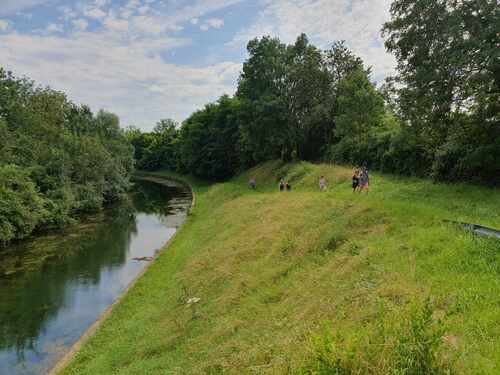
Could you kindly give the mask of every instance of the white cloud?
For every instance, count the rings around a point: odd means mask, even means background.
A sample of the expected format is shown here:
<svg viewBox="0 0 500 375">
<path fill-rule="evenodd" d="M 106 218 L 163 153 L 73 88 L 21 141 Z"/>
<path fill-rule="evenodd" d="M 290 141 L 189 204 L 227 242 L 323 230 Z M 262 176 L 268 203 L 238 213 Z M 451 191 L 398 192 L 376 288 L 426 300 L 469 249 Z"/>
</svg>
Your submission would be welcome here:
<svg viewBox="0 0 500 375">
<path fill-rule="evenodd" d="M 0 15 L 8 15 L 13 14 L 22 10 L 31 8 L 37 5 L 48 2 L 48 0 L 0 0 Z"/>
<path fill-rule="evenodd" d="M 139 7 L 140 5 L 140 1 L 138 0 L 129 0 L 126 6 L 126 8 L 133 9 L 135 9 Z"/>
<path fill-rule="evenodd" d="M 386 53 L 380 33 L 383 23 L 389 19 L 389 11 L 391 0 L 282 0 L 278 1 L 266 0 L 261 0 L 264 8 L 260 13 L 257 20 L 251 27 L 238 33 L 229 45 L 240 46 L 255 37 L 266 35 L 278 36 L 283 42 L 292 43 L 297 36 L 303 32 L 307 34 L 313 42 L 323 48 L 327 48 L 336 40 L 345 40 L 349 47 L 364 60 L 367 65 L 373 65 L 374 79 L 379 79 L 394 71 L 395 63 L 393 56 Z"/>
<path fill-rule="evenodd" d="M 84 19 L 78 19 L 72 21 L 73 26 L 79 31 L 83 31 L 87 29 L 88 25 L 88 22 Z"/>
<path fill-rule="evenodd" d="M 7 21 L 5 20 L 1 20 L 0 18 L 0 32 L 5 31 L 7 31 L 9 29 L 10 25 L 11 24 Z"/>
<path fill-rule="evenodd" d="M 139 14 L 144 15 L 148 13 L 149 11 L 150 13 L 151 8 L 148 6 L 140 6 L 137 10 Z"/>
<path fill-rule="evenodd" d="M 126 20 L 117 18 L 112 15 L 110 15 L 103 20 L 103 24 L 108 30 L 123 32 L 128 31 L 129 27 L 129 22 Z"/>
<path fill-rule="evenodd" d="M 203 31 L 208 31 L 211 27 L 216 29 L 220 29 L 224 24 L 224 20 L 219 18 L 211 18 L 207 20 L 201 25 L 200 24 L 200 29 Z"/>
<path fill-rule="evenodd" d="M 63 32 L 64 30 L 64 29 L 63 25 L 59 24 L 51 23 L 47 26 L 46 30 L 50 33 L 57 32 Z"/>
<path fill-rule="evenodd" d="M 26 33 L 12 30 L 0 35 L 0 66 L 14 70 L 19 76 L 26 75 L 43 85 L 49 85 L 55 89 L 64 91 L 74 102 L 88 104 L 95 110 L 102 108 L 115 112 L 120 116 L 124 125 L 131 124 L 151 128 L 158 119 L 168 117 L 181 121 L 195 110 L 225 93 L 233 94 L 242 63 L 216 60 L 200 67 L 180 66 L 166 61 L 164 56 L 172 56 L 176 48 L 193 43 L 190 39 L 169 36 L 171 31 L 180 30 L 184 24 L 197 20 L 219 10 L 245 0 L 196 0 L 186 7 L 181 0 L 169 0 L 169 4 L 178 4 L 180 8 L 161 7 L 161 3 L 150 0 L 130 0 L 123 6 L 114 6 L 109 0 L 86 0 L 73 6 L 62 6 L 57 8 L 60 13 L 60 20 L 75 27 L 65 34 L 61 24 L 54 22 L 46 26 L 46 32 Z M 222 27 L 222 23 L 212 18 L 209 27 Z M 97 27 L 89 31 L 88 24 L 90 18 L 97 22 Z M 41 4 L 45 0 L 30 0 Z M 142 8 L 146 4 L 150 4 L 150 9 Z"/>
<path fill-rule="evenodd" d="M 78 15 L 76 11 L 75 11 L 70 7 L 66 6 L 63 6 L 58 8 L 58 10 L 62 13 L 60 19 L 67 21 L 78 17 Z"/>
<path fill-rule="evenodd" d="M 94 2 L 96 6 L 96 7 L 100 8 L 110 3 L 110 0 L 95 0 L 95 2 Z"/>
<path fill-rule="evenodd" d="M 191 24 L 196 25 L 199 23 L 199 19 L 197 18 L 193 18 L 190 20 Z"/>
<path fill-rule="evenodd" d="M 212 27 L 217 29 L 221 28 L 224 24 L 224 20 L 223 19 L 215 18 L 211 18 L 206 21 L 206 23 Z"/>
<path fill-rule="evenodd" d="M 0 65 L 13 70 L 19 75 L 27 75 L 41 84 L 49 84 L 55 89 L 65 91 L 73 101 L 89 104 L 94 110 L 102 108 L 115 112 L 120 116 L 124 125 L 130 124 L 145 125 L 148 130 L 160 118 L 171 117 L 180 121 L 209 101 L 214 100 L 224 93 L 233 94 L 241 63 L 223 62 L 199 68 L 180 66 L 167 63 L 160 57 L 161 53 L 189 43 L 189 40 L 170 38 L 164 35 L 146 38 L 127 38 L 123 33 L 105 29 L 99 33 L 84 31 L 73 34 L 69 37 L 59 36 L 38 36 L 13 33 L 0 36 L 0 43 L 2 51 L 0 55 Z"/>
<path fill-rule="evenodd" d="M 100 19 L 104 18 L 107 14 L 106 12 L 101 9 L 97 7 L 94 7 L 90 8 L 86 8 L 84 11 L 84 15 L 90 18 L 95 19 Z"/>
</svg>

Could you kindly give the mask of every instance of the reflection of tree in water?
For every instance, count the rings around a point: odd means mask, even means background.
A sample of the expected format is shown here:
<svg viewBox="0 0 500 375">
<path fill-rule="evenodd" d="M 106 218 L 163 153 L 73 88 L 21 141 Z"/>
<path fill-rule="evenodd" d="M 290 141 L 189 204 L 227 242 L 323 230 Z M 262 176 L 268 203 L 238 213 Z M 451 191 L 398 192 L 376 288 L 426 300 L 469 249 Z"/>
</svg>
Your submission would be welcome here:
<svg viewBox="0 0 500 375">
<path fill-rule="evenodd" d="M 99 283 L 102 268 L 123 265 L 125 261 L 132 234 L 137 232 L 134 209 L 130 201 L 120 204 L 107 211 L 97 223 L 85 226 L 81 232 L 77 226 L 76 232 L 64 233 L 44 243 L 43 238 L 26 245 L 29 249 L 16 249 L 14 264 L 25 264 L 26 268 L 6 277 L 1 276 L 10 273 L 0 268 L 0 349 L 15 349 L 22 358 L 23 349 L 33 349 L 37 338 L 49 320 L 56 315 L 60 308 L 64 306 L 67 297 L 71 297 L 66 294 L 67 288 L 72 285 L 72 281 L 77 281 L 81 285 L 95 285 Z M 38 254 L 38 259 L 33 255 Z"/>
<path fill-rule="evenodd" d="M 149 214 L 156 214 L 162 218 L 176 212 L 175 200 L 179 199 L 185 202 L 191 199 L 189 191 L 184 186 L 180 186 L 176 184 L 165 185 L 150 181 L 144 180 L 140 180 L 134 184 L 133 191 L 131 195 L 137 211 Z M 185 203 L 182 208 L 184 211 L 185 207 Z"/>
</svg>

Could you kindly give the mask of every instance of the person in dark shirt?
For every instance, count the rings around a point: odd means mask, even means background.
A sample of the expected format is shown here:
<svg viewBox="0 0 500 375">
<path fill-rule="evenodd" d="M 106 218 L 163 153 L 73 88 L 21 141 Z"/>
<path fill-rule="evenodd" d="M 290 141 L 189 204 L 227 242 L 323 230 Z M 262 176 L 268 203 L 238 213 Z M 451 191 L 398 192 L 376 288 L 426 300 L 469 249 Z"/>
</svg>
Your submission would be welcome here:
<svg viewBox="0 0 500 375">
<path fill-rule="evenodd" d="M 292 189 L 292 187 L 290 183 L 288 182 L 286 182 L 286 189 L 287 191 L 291 191 Z"/>
<path fill-rule="evenodd" d="M 359 174 L 359 170 L 355 170 L 353 175 L 352 178 L 352 184 L 353 192 L 356 192 L 359 186 L 360 179 Z"/>
</svg>

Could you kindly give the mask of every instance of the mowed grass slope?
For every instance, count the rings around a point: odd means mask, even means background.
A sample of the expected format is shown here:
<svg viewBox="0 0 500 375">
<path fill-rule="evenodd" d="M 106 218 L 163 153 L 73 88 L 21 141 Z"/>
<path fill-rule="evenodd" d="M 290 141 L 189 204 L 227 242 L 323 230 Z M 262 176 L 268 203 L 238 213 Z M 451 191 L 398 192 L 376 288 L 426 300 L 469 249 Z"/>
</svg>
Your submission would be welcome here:
<svg viewBox="0 0 500 375">
<path fill-rule="evenodd" d="M 371 174 L 372 191 L 367 195 L 353 194 L 350 187 L 351 169 L 336 166 L 271 162 L 259 167 L 229 182 L 210 186 L 191 181 L 197 197 L 194 211 L 175 239 L 63 373 L 68 374 L 275 374 L 300 373 L 349 374 L 416 374 L 449 372 L 463 374 L 500 374 L 500 241 L 477 237 L 443 221 L 449 219 L 482 224 L 500 228 L 500 194 L 498 190 L 462 185 L 441 185 L 422 180 Z M 292 192 L 277 192 L 277 177 L 286 175 L 294 187 Z M 318 178 L 324 174 L 329 182 L 328 192 L 318 192 Z M 258 191 L 250 191 L 246 183 L 250 175 L 257 176 Z M 199 303 L 187 305 L 187 299 L 199 297 Z"/>
</svg>

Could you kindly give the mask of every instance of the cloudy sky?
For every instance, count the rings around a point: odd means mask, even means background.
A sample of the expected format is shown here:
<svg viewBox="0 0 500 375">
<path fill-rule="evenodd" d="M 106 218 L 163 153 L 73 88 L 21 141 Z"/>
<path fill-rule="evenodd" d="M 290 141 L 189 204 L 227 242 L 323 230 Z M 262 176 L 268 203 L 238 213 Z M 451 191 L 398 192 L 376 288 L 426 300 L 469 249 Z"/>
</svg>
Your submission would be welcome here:
<svg viewBox="0 0 500 375">
<path fill-rule="evenodd" d="M 185 119 L 191 112 L 224 93 L 233 94 L 242 63 L 246 57 L 245 44 L 255 36 L 272 35 L 290 43 L 304 31 L 315 45 L 326 48 L 335 40 L 343 40 L 373 68 L 373 80 L 380 80 L 394 69 L 394 59 L 385 52 L 380 34 L 382 23 L 388 19 L 390 0 L 75 0 L 0 0 L 0 65 L 18 75 L 26 75 L 40 83 L 65 92 L 73 101 L 90 105 L 95 110 L 103 108 L 119 115 L 123 125 L 134 124 L 146 130 L 151 129 L 157 120 L 164 118 Z"/>
</svg>

